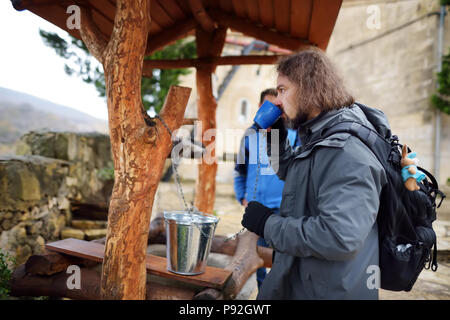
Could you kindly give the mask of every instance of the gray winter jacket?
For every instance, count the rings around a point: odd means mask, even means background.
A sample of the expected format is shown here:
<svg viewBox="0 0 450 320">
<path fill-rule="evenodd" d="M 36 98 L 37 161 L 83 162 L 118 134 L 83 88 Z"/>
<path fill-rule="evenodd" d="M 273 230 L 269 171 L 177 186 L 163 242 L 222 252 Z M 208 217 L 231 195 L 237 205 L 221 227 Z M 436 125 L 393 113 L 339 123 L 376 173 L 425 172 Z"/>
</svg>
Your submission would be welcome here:
<svg viewBox="0 0 450 320">
<path fill-rule="evenodd" d="M 264 231 L 264 238 L 275 251 L 275 258 L 270 272 L 264 281 L 257 298 L 262 299 L 378 299 L 378 289 L 373 289 L 373 281 L 368 278 L 373 276 L 379 261 L 378 232 L 376 221 L 381 190 L 387 181 L 385 172 L 373 153 L 358 138 L 346 133 L 338 133 L 316 144 L 309 151 L 305 147 L 317 138 L 322 129 L 343 120 L 353 120 L 373 128 L 362 111 L 357 105 L 321 114 L 303 125 L 300 131 L 301 147 L 293 150 L 288 143 L 281 142 L 279 152 L 268 150 L 273 168 L 278 168 L 277 174 L 285 183 L 280 211 L 280 215 L 271 215 L 267 220 Z M 376 116 L 385 117 L 380 111 Z M 384 117 L 388 130 L 389 125 Z"/>
</svg>

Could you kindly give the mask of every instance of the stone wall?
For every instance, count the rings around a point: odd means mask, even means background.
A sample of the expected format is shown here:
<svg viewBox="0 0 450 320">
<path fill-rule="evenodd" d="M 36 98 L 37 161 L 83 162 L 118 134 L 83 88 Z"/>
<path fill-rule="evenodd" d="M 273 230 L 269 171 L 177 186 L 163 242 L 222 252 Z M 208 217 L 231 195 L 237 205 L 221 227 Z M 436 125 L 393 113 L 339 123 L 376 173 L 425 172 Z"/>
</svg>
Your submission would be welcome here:
<svg viewBox="0 0 450 320">
<path fill-rule="evenodd" d="M 66 183 L 70 168 L 70 163 L 64 161 L 38 156 L 13 156 L 0 158 L 0 247 L 16 258 L 17 263 L 23 263 L 29 255 L 42 252 L 45 241 L 58 239 L 60 232 L 71 219 L 70 204 L 69 199 L 70 193 Z"/>
<path fill-rule="evenodd" d="M 112 188 L 111 171 L 112 165 L 109 136 L 95 133 L 84 134 L 65 132 L 32 132 L 23 136 L 17 146 L 18 155 L 0 157 L 0 247 L 16 258 L 17 263 L 24 263 L 29 255 L 41 253 L 46 242 L 60 239 L 62 230 L 72 222 L 72 204 L 107 207 Z"/>
<path fill-rule="evenodd" d="M 43 131 L 38 132 L 31 132 L 21 137 L 19 142 L 16 147 L 16 153 L 20 155 L 38 155 L 61 160 L 69 161 L 71 163 L 67 185 L 72 188 L 75 193 L 73 200 L 85 204 L 93 204 L 106 206 L 109 201 L 110 192 L 112 187 L 111 182 L 113 166 L 109 136 L 104 134 L 96 133 L 52 132 Z"/>
</svg>

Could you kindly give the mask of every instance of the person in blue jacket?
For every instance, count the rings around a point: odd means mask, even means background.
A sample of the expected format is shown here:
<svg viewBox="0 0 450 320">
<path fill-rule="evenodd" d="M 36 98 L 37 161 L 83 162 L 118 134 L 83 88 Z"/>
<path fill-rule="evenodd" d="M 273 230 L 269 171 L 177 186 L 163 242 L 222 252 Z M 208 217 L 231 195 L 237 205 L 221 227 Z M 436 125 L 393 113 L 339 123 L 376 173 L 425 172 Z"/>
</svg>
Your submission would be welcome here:
<svg viewBox="0 0 450 320">
<path fill-rule="evenodd" d="M 263 136 L 263 131 L 260 132 L 254 124 L 247 129 L 241 141 L 240 147 L 234 171 L 234 189 L 236 199 L 246 208 L 249 201 L 257 201 L 267 207 L 272 209 L 275 213 L 279 212 L 282 196 L 282 192 L 284 185 L 284 181 L 280 180 L 270 165 L 267 154 L 266 140 Z M 276 99 L 277 91 L 272 87 L 261 92 L 259 106 L 259 108 L 266 99 L 273 103 Z M 296 130 L 288 129 L 288 138 L 292 147 L 300 146 L 300 144 Z M 264 267 L 257 269 L 257 278 L 258 288 L 260 287 L 266 275 L 266 269 Z M 268 247 L 264 239 L 259 237 L 257 244 L 261 246 Z"/>
</svg>

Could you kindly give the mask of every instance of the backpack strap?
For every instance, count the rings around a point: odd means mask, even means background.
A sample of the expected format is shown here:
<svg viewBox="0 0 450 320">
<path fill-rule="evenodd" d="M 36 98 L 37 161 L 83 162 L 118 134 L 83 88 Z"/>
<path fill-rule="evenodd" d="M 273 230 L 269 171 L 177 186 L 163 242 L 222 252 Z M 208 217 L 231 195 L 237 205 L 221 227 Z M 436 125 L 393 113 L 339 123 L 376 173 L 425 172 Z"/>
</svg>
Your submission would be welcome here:
<svg viewBox="0 0 450 320">
<path fill-rule="evenodd" d="M 335 124 L 330 127 L 323 129 L 321 133 L 321 139 L 325 139 L 335 134 L 340 133 L 348 133 L 360 139 L 374 154 L 380 163 L 386 171 L 385 163 L 386 159 L 383 159 L 383 150 L 386 146 L 386 140 L 378 133 L 374 130 L 360 123 L 353 121 L 342 121 Z"/>
<path fill-rule="evenodd" d="M 361 140 L 371 149 L 373 148 L 377 139 L 378 133 L 375 131 L 357 122 L 351 121 L 343 121 L 336 124 L 331 127 L 327 128 L 322 131 L 322 138 L 324 139 L 334 134 L 339 133 L 348 133 L 358 137 Z"/>
<path fill-rule="evenodd" d="M 436 207 L 437 208 L 439 208 L 441 205 L 443 201 L 446 196 L 443 192 L 439 190 L 438 184 L 437 181 L 433 175 L 426 170 L 421 167 L 418 166 L 417 168 L 421 171 L 425 173 L 426 176 L 430 179 L 432 186 L 432 191 L 435 192 L 434 201 L 439 193 L 440 197 L 441 195 L 441 199 L 439 203 Z"/>
</svg>

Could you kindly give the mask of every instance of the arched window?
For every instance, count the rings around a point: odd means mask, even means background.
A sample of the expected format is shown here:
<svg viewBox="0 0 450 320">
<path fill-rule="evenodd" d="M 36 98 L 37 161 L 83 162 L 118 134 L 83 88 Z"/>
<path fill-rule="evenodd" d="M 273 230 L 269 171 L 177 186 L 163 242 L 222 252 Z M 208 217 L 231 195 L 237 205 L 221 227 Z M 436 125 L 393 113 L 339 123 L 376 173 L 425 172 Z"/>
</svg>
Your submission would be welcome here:
<svg viewBox="0 0 450 320">
<path fill-rule="evenodd" d="M 248 122 L 247 121 L 249 110 L 249 105 L 247 100 L 245 99 L 241 99 L 240 104 L 240 106 L 239 121 L 242 123 Z"/>
</svg>

